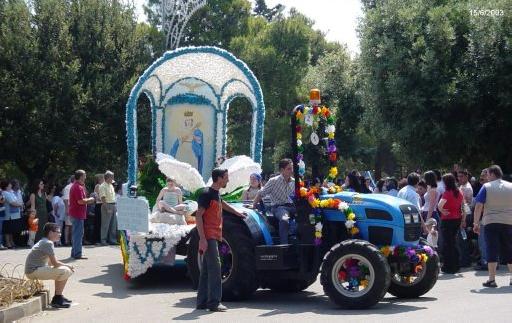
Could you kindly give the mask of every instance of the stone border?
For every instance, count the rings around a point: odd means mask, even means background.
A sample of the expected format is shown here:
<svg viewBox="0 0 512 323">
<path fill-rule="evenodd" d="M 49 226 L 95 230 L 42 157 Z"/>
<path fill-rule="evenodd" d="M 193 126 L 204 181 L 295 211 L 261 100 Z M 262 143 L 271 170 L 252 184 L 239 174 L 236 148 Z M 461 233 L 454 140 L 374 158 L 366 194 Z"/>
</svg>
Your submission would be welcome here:
<svg viewBox="0 0 512 323">
<path fill-rule="evenodd" d="M 16 302 L 9 307 L 4 309 L 0 309 L 0 323 L 12 322 L 21 318 L 31 316 L 40 312 L 44 310 L 48 307 L 49 303 L 49 291 L 42 291 L 32 297 L 26 301 L 20 303 Z"/>
</svg>

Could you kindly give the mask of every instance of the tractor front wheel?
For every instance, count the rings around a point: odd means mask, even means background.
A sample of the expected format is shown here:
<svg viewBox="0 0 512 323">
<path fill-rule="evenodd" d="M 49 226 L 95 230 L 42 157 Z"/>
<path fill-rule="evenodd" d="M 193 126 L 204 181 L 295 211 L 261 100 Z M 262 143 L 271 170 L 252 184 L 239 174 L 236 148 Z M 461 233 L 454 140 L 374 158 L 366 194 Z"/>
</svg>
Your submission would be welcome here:
<svg viewBox="0 0 512 323">
<path fill-rule="evenodd" d="M 321 283 L 326 294 L 333 302 L 342 308 L 351 309 L 364 309 L 375 305 L 385 296 L 390 284 L 390 268 L 386 258 L 376 247 L 367 241 L 359 240 L 346 240 L 332 247 L 324 258 L 321 270 Z"/>
</svg>

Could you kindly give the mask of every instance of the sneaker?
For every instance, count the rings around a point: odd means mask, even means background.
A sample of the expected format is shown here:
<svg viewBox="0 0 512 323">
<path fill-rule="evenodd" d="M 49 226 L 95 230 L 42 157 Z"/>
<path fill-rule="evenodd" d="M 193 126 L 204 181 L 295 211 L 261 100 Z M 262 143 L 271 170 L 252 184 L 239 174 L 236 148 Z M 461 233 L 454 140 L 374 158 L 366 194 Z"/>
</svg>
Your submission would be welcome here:
<svg viewBox="0 0 512 323">
<path fill-rule="evenodd" d="M 495 288 L 497 287 L 497 285 L 495 281 L 493 280 L 491 281 L 489 280 L 482 284 L 484 287 Z"/>
<path fill-rule="evenodd" d="M 71 306 L 70 304 L 65 302 L 62 296 L 63 295 L 55 295 L 52 299 L 50 305 L 55 308 L 68 308 Z"/>
<path fill-rule="evenodd" d="M 63 295 L 62 296 L 62 300 L 63 298 L 64 302 L 68 303 L 72 303 L 72 300 L 71 300 L 67 298 Z"/>
<path fill-rule="evenodd" d="M 8 248 L 3 245 L 0 244 L 0 250 L 7 250 Z"/>
<path fill-rule="evenodd" d="M 207 311 L 214 312 L 224 312 L 228 310 L 229 309 L 225 306 L 221 304 L 220 304 L 216 307 L 208 308 Z"/>
</svg>

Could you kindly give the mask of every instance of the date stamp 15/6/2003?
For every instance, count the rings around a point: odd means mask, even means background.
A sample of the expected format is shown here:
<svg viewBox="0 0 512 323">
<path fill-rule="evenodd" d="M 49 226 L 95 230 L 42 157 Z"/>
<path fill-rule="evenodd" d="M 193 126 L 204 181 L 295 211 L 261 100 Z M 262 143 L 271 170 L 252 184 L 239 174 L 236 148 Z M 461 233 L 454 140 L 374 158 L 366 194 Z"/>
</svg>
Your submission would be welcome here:
<svg viewBox="0 0 512 323">
<path fill-rule="evenodd" d="M 469 9 L 470 15 L 473 16 L 480 17 L 478 16 L 487 17 L 500 17 L 505 15 L 505 10 L 501 9 Z"/>
</svg>

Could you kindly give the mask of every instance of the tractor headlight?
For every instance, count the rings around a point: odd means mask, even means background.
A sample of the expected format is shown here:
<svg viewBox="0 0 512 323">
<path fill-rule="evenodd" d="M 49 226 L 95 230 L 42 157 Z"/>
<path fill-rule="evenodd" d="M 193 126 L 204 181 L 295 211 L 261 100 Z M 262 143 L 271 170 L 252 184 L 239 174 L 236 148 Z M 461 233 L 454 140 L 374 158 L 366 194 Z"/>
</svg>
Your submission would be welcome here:
<svg viewBox="0 0 512 323">
<path fill-rule="evenodd" d="M 418 213 L 414 213 L 412 214 L 413 222 L 418 223 L 420 222 L 419 215 Z"/>
<path fill-rule="evenodd" d="M 405 224 L 410 224 L 411 222 L 411 216 L 408 214 L 404 214 L 404 218 Z"/>
</svg>

